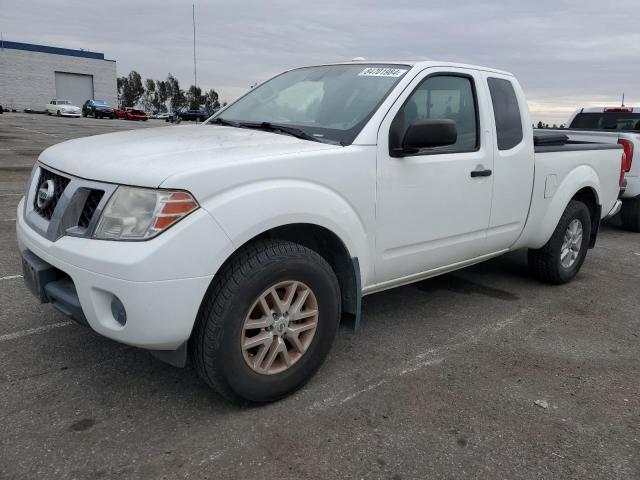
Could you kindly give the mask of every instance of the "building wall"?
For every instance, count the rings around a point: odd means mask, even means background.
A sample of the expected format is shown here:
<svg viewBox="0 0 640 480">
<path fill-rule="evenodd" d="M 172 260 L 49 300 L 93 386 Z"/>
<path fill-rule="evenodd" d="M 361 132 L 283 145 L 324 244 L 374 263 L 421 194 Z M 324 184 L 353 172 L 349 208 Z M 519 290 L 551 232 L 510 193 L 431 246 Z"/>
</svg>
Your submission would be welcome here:
<svg viewBox="0 0 640 480">
<path fill-rule="evenodd" d="M 37 110 L 44 110 L 45 106 L 56 95 L 55 78 L 55 71 L 93 75 L 94 93 L 94 99 L 104 99 L 111 105 L 117 105 L 116 62 L 111 60 L 104 60 L 5 48 L 0 51 L 0 105 L 6 108 L 14 108 L 19 111 L 27 108 Z"/>
</svg>

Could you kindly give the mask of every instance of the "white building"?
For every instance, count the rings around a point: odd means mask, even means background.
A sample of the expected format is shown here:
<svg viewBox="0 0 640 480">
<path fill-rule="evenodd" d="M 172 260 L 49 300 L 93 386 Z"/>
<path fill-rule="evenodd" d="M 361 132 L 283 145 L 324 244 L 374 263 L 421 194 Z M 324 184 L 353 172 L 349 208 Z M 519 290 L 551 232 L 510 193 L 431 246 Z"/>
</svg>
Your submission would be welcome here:
<svg viewBox="0 0 640 480">
<path fill-rule="evenodd" d="M 102 53 L 4 41 L 0 45 L 0 106 L 20 111 L 24 109 L 43 110 L 52 98 L 59 98 L 69 100 L 79 107 L 88 99 L 98 99 L 105 100 L 114 107 L 117 103 L 116 61 L 105 59 Z"/>
</svg>

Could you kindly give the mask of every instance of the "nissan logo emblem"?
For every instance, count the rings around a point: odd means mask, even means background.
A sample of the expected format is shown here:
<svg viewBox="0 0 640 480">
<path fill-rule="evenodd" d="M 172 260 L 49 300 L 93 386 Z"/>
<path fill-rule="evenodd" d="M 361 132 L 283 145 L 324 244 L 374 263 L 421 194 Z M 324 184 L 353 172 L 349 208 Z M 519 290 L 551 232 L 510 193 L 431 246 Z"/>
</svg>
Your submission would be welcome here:
<svg viewBox="0 0 640 480">
<path fill-rule="evenodd" d="M 53 180 L 49 179 L 42 184 L 37 193 L 37 197 L 36 202 L 38 207 L 42 209 L 47 207 L 52 201 L 54 197 L 55 188 L 55 184 Z"/>
</svg>

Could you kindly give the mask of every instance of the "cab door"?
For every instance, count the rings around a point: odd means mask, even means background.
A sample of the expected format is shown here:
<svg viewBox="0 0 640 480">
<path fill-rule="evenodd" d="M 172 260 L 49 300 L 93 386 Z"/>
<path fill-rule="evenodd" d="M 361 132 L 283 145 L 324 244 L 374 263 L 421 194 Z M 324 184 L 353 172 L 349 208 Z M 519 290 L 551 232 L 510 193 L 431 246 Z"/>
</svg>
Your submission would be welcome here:
<svg viewBox="0 0 640 480">
<path fill-rule="evenodd" d="M 416 77 L 400 96 L 383 121 L 378 134 L 377 165 L 376 283 L 392 282 L 467 261 L 489 253 L 486 238 L 491 212 L 493 180 L 493 144 L 486 102 L 487 97 L 481 74 L 473 70 L 427 68 Z M 452 145 L 424 149 L 414 153 L 397 153 L 397 148 L 410 124 L 415 120 L 445 118 L 455 122 L 458 140 Z"/>
<path fill-rule="evenodd" d="M 487 238 L 490 248 L 497 250 L 512 247 L 525 227 L 531 201 L 534 179 L 534 156 L 533 135 L 530 118 L 524 95 L 513 76 L 488 72 L 484 74 L 484 82 L 489 92 L 490 108 L 494 130 L 494 184 L 490 223 Z"/>
</svg>

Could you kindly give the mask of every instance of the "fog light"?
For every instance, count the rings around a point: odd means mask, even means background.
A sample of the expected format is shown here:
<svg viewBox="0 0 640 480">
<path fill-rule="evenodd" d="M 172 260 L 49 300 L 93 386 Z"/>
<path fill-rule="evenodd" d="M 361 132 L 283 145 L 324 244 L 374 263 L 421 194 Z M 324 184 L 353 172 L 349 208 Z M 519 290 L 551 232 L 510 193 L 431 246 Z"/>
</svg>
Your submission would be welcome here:
<svg viewBox="0 0 640 480">
<path fill-rule="evenodd" d="M 111 301 L 111 311 L 114 318 L 120 325 L 124 326 L 127 320 L 125 307 L 119 299 L 114 295 Z"/>
</svg>

